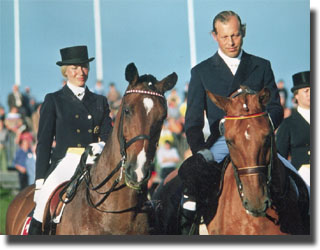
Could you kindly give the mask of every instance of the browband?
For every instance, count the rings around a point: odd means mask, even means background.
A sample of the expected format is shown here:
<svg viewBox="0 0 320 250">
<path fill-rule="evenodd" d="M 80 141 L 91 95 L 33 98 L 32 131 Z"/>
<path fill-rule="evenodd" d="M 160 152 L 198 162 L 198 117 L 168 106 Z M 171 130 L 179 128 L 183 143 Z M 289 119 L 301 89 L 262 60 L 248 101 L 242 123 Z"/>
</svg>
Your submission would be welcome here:
<svg viewBox="0 0 320 250">
<path fill-rule="evenodd" d="M 130 89 L 132 90 L 127 90 L 125 93 L 125 95 L 135 93 L 144 94 L 158 96 L 164 98 L 164 96 L 156 92 L 150 91 L 142 90 Z"/>
</svg>

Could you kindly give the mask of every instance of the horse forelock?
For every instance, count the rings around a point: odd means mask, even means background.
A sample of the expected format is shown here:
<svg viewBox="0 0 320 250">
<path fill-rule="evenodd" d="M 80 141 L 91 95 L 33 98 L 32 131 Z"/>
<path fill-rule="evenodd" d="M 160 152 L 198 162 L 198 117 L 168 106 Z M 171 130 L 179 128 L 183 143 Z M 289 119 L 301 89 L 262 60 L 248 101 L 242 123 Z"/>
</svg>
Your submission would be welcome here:
<svg viewBox="0 0 320 250">
<path fill-rule="evenodd" d="M 149 74 L 145 74 L 145 75 L 140 76 L 138 80 L 138 84 L 141 84 L 145 86 L 149 89 L 153 91 L 156 91 L 156 87 L 155 86 L 158 81 L 154 76 Z"/>
<path fill-rule="evenodd" d="M 227 107 L 227 115 L 239 116 L 262 112 L 265 111 L 265 108 L 259 101 L 258 95 L 256 93 L 248 92 L 241 92 L 241 93 L 237 95 L 232 97 L 231 100 L 232 101 Z"/>
</svg>

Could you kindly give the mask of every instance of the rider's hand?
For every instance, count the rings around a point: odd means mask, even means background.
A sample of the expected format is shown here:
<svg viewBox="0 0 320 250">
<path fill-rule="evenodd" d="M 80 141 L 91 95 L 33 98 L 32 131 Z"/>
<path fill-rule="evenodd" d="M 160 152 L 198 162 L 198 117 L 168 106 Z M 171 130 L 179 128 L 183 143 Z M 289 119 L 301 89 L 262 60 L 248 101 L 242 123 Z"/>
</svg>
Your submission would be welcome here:
<svg viewBox="0 0 320 250">
<path fill-rule="evenodd" d="M 37 179 L 35 182 L 35 187 L 34 198 L 34 202 L 37 202 L 39 198 L 39 195 L 40 191 L 42 188 L 44 181 L 44 179 Z"/>
<path fill-rule="evenodd" d="M 86 163 L 87 164 L 94 164 L 96 159 L 98 155 L 100 155 L 105 145 L 105 143 L 103 142 L 99 142 L 97 143 L 92 143 L 89 145 L 91 148 L 91 149 L 87 158 Z"/>
</svg>

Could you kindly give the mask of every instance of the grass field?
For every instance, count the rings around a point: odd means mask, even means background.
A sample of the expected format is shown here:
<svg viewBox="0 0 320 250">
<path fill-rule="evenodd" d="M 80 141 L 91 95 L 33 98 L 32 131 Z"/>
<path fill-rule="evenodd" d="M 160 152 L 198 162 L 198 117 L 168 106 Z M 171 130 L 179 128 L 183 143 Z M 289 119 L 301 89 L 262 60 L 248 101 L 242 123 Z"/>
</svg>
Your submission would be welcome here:
<svg viewBox="0 0 320 250">
<path fill-rule="evenodd" d="M 6 215 L 7 209 L 10 203 L 14 197 L 10 189 L 6 189 L 0 188 L 0 232 L 1 234 L 5 234 Z"/>
</svg>

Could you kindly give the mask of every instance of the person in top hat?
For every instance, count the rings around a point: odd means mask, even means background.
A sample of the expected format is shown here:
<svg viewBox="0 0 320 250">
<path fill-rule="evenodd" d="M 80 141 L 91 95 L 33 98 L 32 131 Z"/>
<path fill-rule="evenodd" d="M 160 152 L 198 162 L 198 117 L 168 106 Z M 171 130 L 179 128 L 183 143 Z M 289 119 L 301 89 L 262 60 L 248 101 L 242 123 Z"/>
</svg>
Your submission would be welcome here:
<svg viewBox="0 0 320 250">
<path fill-rule="evenodd" d="M 75 46 L 61 49 L 60 52 L 62 60 L 56 63 L 61 69 L 62 75 L 66 78 L 67 82 L 60 90 L 46 95 L 40 111 L 40 118 L 37 138 L 36 161 L 36 175 L 34 200 L 36 205 L 29 229 L 29 234 L 42 234 L 41 228 L 43 215 L 46 203 L 52 191 L 61 183 L 68 180 L 72 177 L 79 162 L 82 153 L 89 144 L 95 150 L 101 151 L 107 139 L 112 127 L 108 102 L 106 97 L 92 93 L 85 84 L 88 78 L 90 67 L 89 63 L 95 59 L 88 57 L 87 46 Z M 51 146 L 55 143 L 55 147 Z"/>
<path fill-rule="evenodd" d="M 293 74 L 293 86 L 291 90 L 297 103 L 297 108 L 293 110 L 291 115 L 282 122 L 276 134 L 276 143 L 278 151 L 282 156 L 288 159 L 290 156 L 292 164 L 293 164 L 307 184 L 310 185 L 310 90 L 310 71 Z"/>
</svg>

